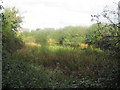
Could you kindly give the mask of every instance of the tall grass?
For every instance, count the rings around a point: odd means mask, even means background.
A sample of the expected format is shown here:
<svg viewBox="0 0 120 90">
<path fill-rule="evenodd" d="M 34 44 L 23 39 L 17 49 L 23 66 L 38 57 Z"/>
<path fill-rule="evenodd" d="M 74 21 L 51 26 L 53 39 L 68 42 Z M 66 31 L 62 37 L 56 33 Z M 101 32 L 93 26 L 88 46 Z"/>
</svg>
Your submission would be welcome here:
<svg viewBox="0 0 120 90">
<path fill-rule="evenodd" d="M 40 65 L 42 65 L 46 67 L 49 67 L 54 68 L 58 66 L 59 63 L 60 67 L 60 68 L 67 72 L 70 71 L 69 73 L 73 72 L 71 71 L 76 71 L 78 73 L 82 73 L 84 72 L 88 74 L 88 75 L 95 76 L 95 74 L 91 73 L 94 67 L 96 66 L 100 66 L 101 68 L 105 66 L 110 66 L 108 65 L 114 66 L 116 65 L 115 60 L 109 60 L 107 56 L 105 56 L 105 52 L 101 50 L 96 48 L 96 49 L 89 48 L 85 49 L 83 49 L 79 48 L 75 49 L 71 47 L 54 46 L 46 47 L 42 48 L 41 46 L 41 48 L 37 47 L 28 47 L 30 46 L 26 47 L 22 49 L 17 51 L 17 53 L 15 53 L 16 58 L 20 58 L 23 59 L 29 63 Z"/>
<path fill-rule="evenodd" d="M 117 74 L 117 61 L 115 60 L 110 60 L 106 54 L 105 56 L 105 52 L 99 49 L 87 48 L 86 49 L 61 46 L 47 46 L 43 47 L 26 45 L 24 48 L 17 50 L 12 56 L 8 58 L 3 61 L 3 67 L 4 65 L 3 72 L 3 86 L 6 87 L 17 87 L 15 88 L 24 87 L 41 87 L 60 88 L 64 88 L 69 87 L 67 88 L 84 87 L 116 87 L 117 84 L 115 83 L 116 79 L 115 74 Z"/>
</svg>

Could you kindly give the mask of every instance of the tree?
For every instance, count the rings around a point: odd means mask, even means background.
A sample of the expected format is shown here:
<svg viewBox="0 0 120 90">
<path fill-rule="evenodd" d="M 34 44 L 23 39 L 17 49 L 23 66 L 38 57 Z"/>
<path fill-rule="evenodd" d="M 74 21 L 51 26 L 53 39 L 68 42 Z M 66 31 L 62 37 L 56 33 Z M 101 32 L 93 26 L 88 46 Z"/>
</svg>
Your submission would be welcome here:
<svg viewBox="0 0 120 90">
<path fill-rule="evenodd" d="M 6 51 L 10 53 L 14 52 L 15 51 L 20 48 L 23 44 L 22 40 L 20 35 L 18 35 L 17 27 L 19 27 L 21 22 L 22 22 L 22 18 L 19 14 L 19 11 L 15 9 L 15 7 L 12 8 L 8 8 L 4 9 L 3 13 L 2 14 L 2 38 L 3 50 L 3 54 L 5 50 Z"/>
<path fill-rule="evenodd" d="M 108 50 L 115 53 L 119 58 L 120 52 L 120 27 L 119 29 L 120 24 L 118 22 L 118 6 L 117 9 L 113 10 L 112 10 L 107 7 L 106 6 L 101 14 L 94 15 L 90 15 L 92 16 L 92 21 L 96 21 L 97 27 L 95 31 L 94 29 L 94 32 L 88 36 L 88 38 L 91 37 L 91 44 L 93 44 L 93 42 L 96 46 L 102 48 L 100 49 Z M 90 44 L 89 41 L 88 43 Z"/>
</svg>

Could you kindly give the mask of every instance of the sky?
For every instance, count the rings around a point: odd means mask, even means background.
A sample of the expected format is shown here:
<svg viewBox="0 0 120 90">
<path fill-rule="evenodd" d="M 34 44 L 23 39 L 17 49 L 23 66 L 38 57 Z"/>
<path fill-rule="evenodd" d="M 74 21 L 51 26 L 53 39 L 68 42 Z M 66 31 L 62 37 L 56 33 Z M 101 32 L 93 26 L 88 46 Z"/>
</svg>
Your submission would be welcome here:
<svg viewBox="0 0 120 90">
<path fill-rule="evenodd" d="M 39 28 L 56 28 L 54 29 L 60 28 L 64 28 L 62 27 L 73 25 L 71 26 L 76 26 L 80 25 L 85 26 L 89 26 L 93 24 L 95 22 L 91 22 L 91 15 L 97 14 L 101 12 L 102 12 L 103 8 L 107 5 L 113 5 L 113 2 L 117 2 L 120 1 L 120 0 L 2 0 L 3 2 L 3 6 L 6 7 L 11 7 L 15 6 L 18 10 L 19 9 L 21 16 L 23 16 L 24 17 L 23 22 L 21 26 L 24 28 L 34 29 Z"/>
</svg>

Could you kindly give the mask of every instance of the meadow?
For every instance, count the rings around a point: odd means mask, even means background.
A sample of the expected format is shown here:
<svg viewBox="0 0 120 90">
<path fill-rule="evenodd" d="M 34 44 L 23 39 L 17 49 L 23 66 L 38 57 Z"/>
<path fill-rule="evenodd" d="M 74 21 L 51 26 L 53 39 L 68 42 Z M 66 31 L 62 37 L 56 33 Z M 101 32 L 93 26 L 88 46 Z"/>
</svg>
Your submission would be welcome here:
<svg viewBox="0 0 120 90">
<path fill-rule="evenodd" d="M 4 87 L 25 88 L 32 88 L 30 87 L 37 88 L 84 88 L 90 87 L 94 88 L 105 87 L 117 87 L 117 74 L 118 66 L 117 59 L 110 57 L 108 52 L 95 47 L 92 45 L 85 44 L 85 40 L 84 38 L 86 33 L 83 34 L 78 36 L 77 38 L 81 38 L 81 40 L 79 39 L 81 41 L 75 42 L 77 37 L 72 37 L 73 40 L 70 42 L 71 38 L 70 38 L 66 36 L 65 40 L 67 41 L 63 40 L 63 45 L 59 44 L 62 40 L 57 38 L 61 38 L 60 34 L 59 33 L 59 37 L 53 38 L 53 35 L 55 35 L 55 32 L 60 32 L 60 30 L 56 31 L 52 31 L 52 33 L 51 34 L 47 35 L 48 31 L 50 33 L 50 31 L 45 30 L 43 31 L 22 32 L 24 43 L 25 43 L 23 47 L 12 54 L 12 56 L 8 54 L 7 55 L 8 58 L 5 59 L 5 65 L 3 60 L 3 64 L 4 69 L 3 74 L 3 85 Z M 74 31 L 77 29 L 73 29 Z"/>
</svg>

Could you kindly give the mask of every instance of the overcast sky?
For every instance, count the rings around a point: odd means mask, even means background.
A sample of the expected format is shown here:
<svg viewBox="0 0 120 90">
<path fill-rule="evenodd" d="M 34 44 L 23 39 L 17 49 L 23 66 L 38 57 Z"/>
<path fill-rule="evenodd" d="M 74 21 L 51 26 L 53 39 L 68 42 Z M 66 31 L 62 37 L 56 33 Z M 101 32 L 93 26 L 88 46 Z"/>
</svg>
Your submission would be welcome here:
<svg viewBox="0 0 120 90">
<path fill-rule="evenodd" d="M 34 29 L 39 28 L 43 28 L 47 27 L 52 28 L 61 28 L 65 26 L 73 25 L 74 26 L 79 25 L 88 26 L 94 23 L 92 22 L 91 21 L 91 14 L 96 14 L 102 12 L 103 8 L 107 5 L 113 5 L 113 2 L 117 2 L 120 0 L 3 0 L 3 3 L 4 7 L 11 7 L 15 6 L 18 10 L 19 9 L 21 14 L 24 18 L 23 24 L 22 27 L 27 28 Z"/>
</svg>

